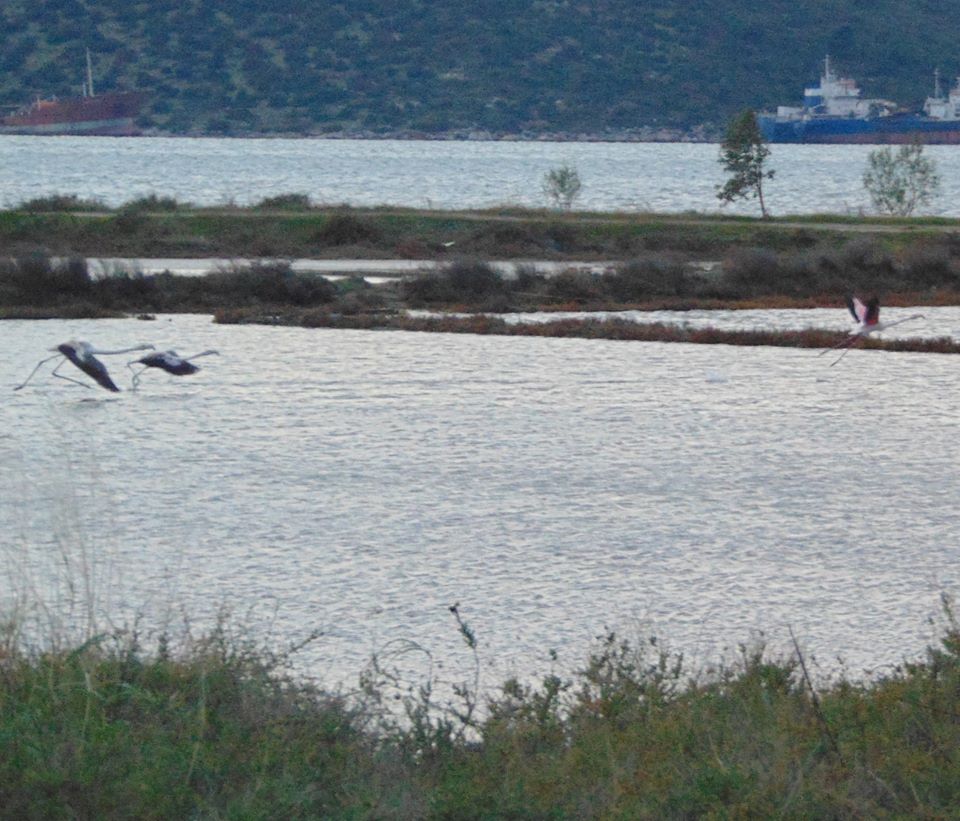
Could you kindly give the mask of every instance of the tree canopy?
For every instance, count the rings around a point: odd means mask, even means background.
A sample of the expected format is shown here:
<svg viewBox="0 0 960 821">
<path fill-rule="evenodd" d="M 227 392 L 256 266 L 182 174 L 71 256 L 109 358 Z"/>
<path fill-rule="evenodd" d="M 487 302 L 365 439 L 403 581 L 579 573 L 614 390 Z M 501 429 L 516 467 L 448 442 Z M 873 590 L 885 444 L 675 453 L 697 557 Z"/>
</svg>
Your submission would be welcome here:
<svg viewBox="0 0 960 821">
<path fill-rule="evenodd" d="M 763 217 L 768 216 L 763 191 L 763 180 L 773 178 L 775 172 L 765 166 L 770 152 L 762 137 L 755 112 L 748 109 L 743 112 L 730 123 L 721 147 L 720 161 L 724 168 L 731 175 L 718 190 L 718 197 L 724 204 L 735 200 L 756 197 L 759 203 Z"/>
</svg>

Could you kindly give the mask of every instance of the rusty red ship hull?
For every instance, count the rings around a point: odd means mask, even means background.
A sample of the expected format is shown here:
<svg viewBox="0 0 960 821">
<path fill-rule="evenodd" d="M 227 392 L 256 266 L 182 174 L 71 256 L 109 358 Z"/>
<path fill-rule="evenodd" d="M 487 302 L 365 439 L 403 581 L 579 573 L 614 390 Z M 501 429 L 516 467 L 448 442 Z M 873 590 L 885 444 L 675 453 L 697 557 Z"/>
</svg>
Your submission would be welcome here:
<svg viewBox="0 0 960 821">
<path fill-rule="evenodd" d="M 135 92 L 112 92 L 94 96 L 59 99 L 38 100 L 26 108 L 13 114 L 0 118 L 0 134 L 65 135 L 131 136 L 139 133 L 134 121 L 142 105 L 143 95 Z"/>
</svg>

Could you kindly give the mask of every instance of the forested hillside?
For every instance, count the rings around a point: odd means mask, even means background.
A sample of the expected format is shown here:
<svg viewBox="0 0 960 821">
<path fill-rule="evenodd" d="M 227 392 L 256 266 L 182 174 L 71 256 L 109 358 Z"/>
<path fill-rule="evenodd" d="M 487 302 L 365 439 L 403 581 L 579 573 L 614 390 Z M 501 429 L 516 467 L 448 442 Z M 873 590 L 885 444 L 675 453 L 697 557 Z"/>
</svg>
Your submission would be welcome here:
<svg viewBox="0 0 960 821">
<path fill-rule="evenodd" d="M 97 90 L 138 89 L 149 95 L 140 126 L 176 133 L 447 133 L 628 135 L 666 128 L 717 135 L 730 115 L 744 107 L 764 108 L 800 100 L 803 86 L 817 82 L 819 61 L 827 53 L 870 94 L 918 107 L 931 87 L 935 67 L 947 78 L 960 71 L 957 23 L 960 0 L 901 2 L 897 0 L 771 0 L 762 4 L 740 0 L 522 0 L 402 0 L 4 0 L 0 5 L 0 111 L 8 111 L 39 96 L 79 94 L 87 47 L 92 52 Z"/>
</svg>

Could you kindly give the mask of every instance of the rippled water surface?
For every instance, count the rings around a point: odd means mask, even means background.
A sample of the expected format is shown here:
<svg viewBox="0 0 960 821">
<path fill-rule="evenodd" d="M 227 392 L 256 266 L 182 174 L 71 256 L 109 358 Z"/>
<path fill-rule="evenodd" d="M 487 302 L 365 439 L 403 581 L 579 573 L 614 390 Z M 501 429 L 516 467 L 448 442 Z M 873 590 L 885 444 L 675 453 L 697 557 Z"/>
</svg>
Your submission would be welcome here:
<svg viewBox="0 0 960 821">
<path fill-rule="evenodd" d="M 294 192 L 307 194 L 316 202 L 367 206 L 383 204 L 443 208 L 479 208 L 508 204 L 543 207 L 542 183 L 546 171 L 565 163 L 575 166 L 584 186 L 576 207 L 603 211 L 630 210 L 718 212 L 717 188 L 727 176 L 718 162 L 718 145 L 679 143 L 474 142 L 362 140 L 126 138 L 1 136 L 0 141 L 0 205 L 11 206 L 35 197 L 70 192 L 115 206 L 153 193 L 201 205 L 257 203 L 265 197 Z M 766 202 L 772 214 L 855 213 L 870 206 L 861 181 L 872 146 L 826 146 L 774 145 L 768 164 L 777 174 L 766 186 Z M 929 211 L 952 216 L 960 215 L 960 150 L 955 146 L 930 146 L 925 153 L 936 162 L 944 187 Z M 758 214 L 756 202 L 727 206 L 723 212 Z"/>
<path fill-rule="evenodd" d="M 261 633 L 292 642 L 318 627 L 326 634 L 300 657 L 305 669 L 350 682 L 374 649 L 414 641 L 439 660 L 455 658 L 460 644 L 448 607 L 455 602 L 476 631 L 489 682 L 504 672 L 545 672 L 551 647 L 569 668 L 582 662 L 593 638 L 606 628 L 656 633 L 697 659 L 713 658 L 764 630 L 774 645 L 785 644 L 789 624 L 823 669 L 873 670 L 918 654 L 931 637 L 940 593 L 956 589 L 960 533 L 960 447 L 958 357 L 854 351 L 834 369 L 808 350 L 212 325 L 208 317 L 174 316 L 156 320 L 0 322 L 0 469 L 4 599 L 47 603 L 39 618 L 54 622 L 90 602 L 122 624 L 138 613 L 146 624 L 204 623 L 223 604 Z M 49 347 L 74 335 L 111 348 L 146 341 L 188 353 L 215 346 L 223 355 L 200 360 L 201 372 L 181 379 L 150 371 L 138 393 L 83 389 L 42 374 L 17 394 L 11 391 Z M 106 358 L 119 381 L 129 384 L 121 356 Z"/>
</svg>

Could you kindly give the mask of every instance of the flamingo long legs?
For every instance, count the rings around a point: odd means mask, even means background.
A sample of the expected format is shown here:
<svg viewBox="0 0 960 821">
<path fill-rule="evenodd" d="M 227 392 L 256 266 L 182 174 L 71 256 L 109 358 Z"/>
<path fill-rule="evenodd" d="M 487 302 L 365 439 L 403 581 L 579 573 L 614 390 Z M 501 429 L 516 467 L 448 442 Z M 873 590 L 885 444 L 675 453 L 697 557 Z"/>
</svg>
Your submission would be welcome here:
<svg viewBox="0 0 960 821">
<path fill-rule="evenodd" d="M 57 358 L 65 358 L 63 354 L 58 354 L 44 359 L 38 362 L 25 381 L 19 385 L 13 388 L 14 391 L 18 391 L 26 386 L 42 365 Z"/>
<path fill-rule="evenodd" d="M 54 369 L 51 375 L 58 378 L 68 381 L 86 388 L 92 388 L 92 386 L 88 384 L 72 378 L 68 376 L 58 373 L 59 368 L 67 361 L 65 357 Z"/>
</svg>

